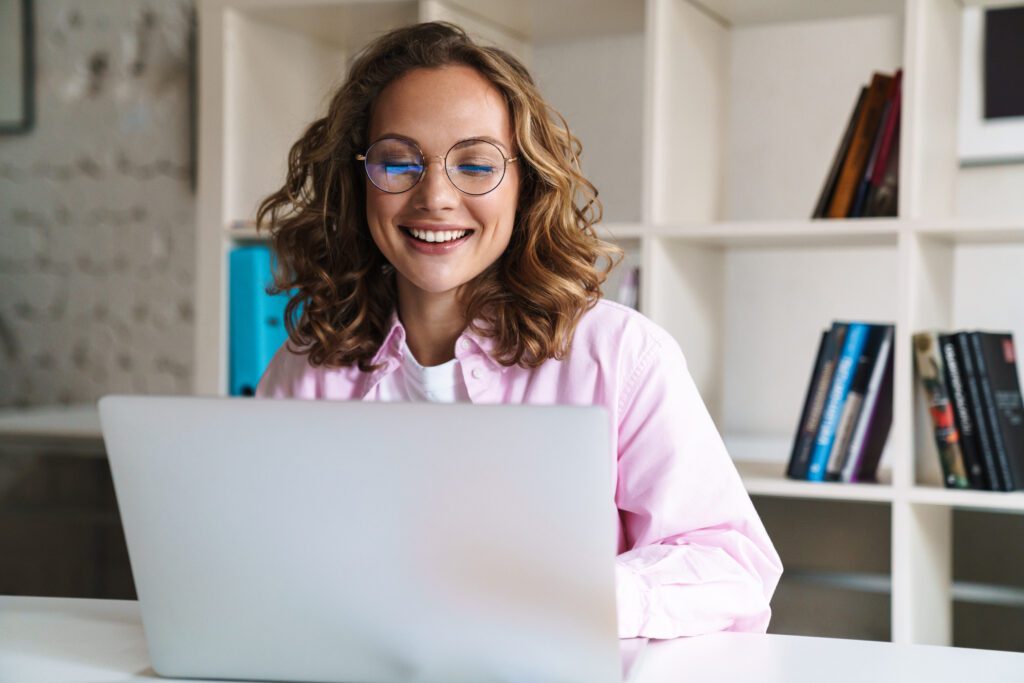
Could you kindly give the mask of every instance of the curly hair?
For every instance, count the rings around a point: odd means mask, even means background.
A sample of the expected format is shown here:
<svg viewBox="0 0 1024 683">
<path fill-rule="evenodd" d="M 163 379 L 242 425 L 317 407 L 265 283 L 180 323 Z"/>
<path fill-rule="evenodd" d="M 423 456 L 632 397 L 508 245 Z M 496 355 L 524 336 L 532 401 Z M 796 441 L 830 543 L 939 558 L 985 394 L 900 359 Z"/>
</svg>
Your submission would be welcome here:
<svg viewBox="0 0 1024 683">
<path fill-rule="evenodd" d="M 549 358 L 564 358 L 581 315 L 598 301 L 607 273 L 622 259 L 621 249 L 600 239 L 593 228 L 602 216 L 596 188 L 582 175 L 579 160 L 582 147 L 560 114 L 546 104 L 525 66 L 505 51 L 473 42 L 461 28 L 442 21 L 397 28 L 372 41 L 353 61 L 346 80 L 331 98 L 326 115 L 310 124 L 290 150 L 285 185 L 259 203 L 256 222 L 261 229 L 268 222 L 277 263 L 272 293 L 292 292 L 285 317 L 290 342 L 307 352 L 310 364 L 336 367 L 357 364 L 362 371 L 369 371 L 397 306 L 395 272 L 370 236 L 366 214 L 366 179 L 354 156 L 365 151 L 373 103 L 387 85 L 411 70 L 461 64 L 476 69 L 502 93 L 511 115 L 514 143 L 522 162 L 519 199 L 510 242 L 502 256 L 465 287 L 460 296 L 471 331 L 494 339 L 494 356 L 500 364 L 536 367 Z"/>
</svg>

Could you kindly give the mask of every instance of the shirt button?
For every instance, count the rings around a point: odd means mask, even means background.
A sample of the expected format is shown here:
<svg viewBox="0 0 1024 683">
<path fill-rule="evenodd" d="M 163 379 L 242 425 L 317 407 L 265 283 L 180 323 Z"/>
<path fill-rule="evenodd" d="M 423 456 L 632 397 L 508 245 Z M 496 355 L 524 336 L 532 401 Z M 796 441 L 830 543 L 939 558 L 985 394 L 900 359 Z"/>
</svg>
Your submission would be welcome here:
<svg viewBox="0 0 1024 683">
<path fill-rule="evenodd" d="M 480 379 L 483 374 L 482 368 L 476 367 L 471 370 L 471 376 L 475 379 Z"/>
<path fill-rule="evenodd" d="M 458 348 L 463 351 L 465 351 L 469 349 L 469 344 L 468 340 L 464 339 L 460 339 L 458 343 Z"/>
</svg>

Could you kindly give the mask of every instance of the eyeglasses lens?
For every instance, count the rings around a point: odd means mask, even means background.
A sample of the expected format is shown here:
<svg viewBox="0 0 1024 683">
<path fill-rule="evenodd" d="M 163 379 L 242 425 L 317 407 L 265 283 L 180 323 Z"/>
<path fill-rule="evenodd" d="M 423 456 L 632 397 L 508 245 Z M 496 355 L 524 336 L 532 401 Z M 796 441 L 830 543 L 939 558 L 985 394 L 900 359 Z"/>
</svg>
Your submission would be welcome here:
<svg viewBox="0 0 1024 683">
<path fill-rule="evenodd" d="M 448 153 L 446 163 L 448 176 L 456 187 L 467 194 L 480 195 L 492 191 L 502 180 L 505 170 L 505 160 L 499 149 L 494 145 L 485 141 L 470 140 L 455 145 Z"/>
<path fill-rule="evenodd" d="M 452 183 L 462 192 L 472 195 L 486 194 L 496 188 L 503 178 L 505 171 L 505 159 L 500 149 L 491 143 L 479 140 L 468 140 L 452 146 L 446 157 L 446 172 Z M 411 189 L 420 179 L 425 171 L 425 162 L 418 149 L 404 140 L 386 138 L 373 143 L 366 155 L 365 166 L 368 177 L 377 188 L 387 193 L 400 193 Z"/>
<path fill-rule="evenodd" d="M 397 193 L 406 191 L 415 185 L 424 171 L 423 158 L 415 147 L 401 140 L 385 138 L 373 144 L 368 151 L 365 162 L 366 171 L 371 182 L 384 192 Z"/>
</svg>

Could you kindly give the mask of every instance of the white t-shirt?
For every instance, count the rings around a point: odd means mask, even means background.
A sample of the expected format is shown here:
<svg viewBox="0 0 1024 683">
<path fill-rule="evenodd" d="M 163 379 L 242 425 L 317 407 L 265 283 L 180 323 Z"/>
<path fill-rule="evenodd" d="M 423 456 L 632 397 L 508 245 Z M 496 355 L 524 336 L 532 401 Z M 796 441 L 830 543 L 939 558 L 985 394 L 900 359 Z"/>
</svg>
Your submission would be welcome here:
<svg viewBox="0 0 1024 683">
<path fill-rule="evenodd" d="M 402 364 L 400 370 L 385 377 L 379 385 L 380 399 L 387 401 L 412 401 L 445 402 L 449 403 L 470 401 L 468 391 L 462 373 L 461 363 L 455 358 L 440 365 L 427 367 L 420 364 L 415 358 L 404 340 L 401 349 Z"/>
</svg>

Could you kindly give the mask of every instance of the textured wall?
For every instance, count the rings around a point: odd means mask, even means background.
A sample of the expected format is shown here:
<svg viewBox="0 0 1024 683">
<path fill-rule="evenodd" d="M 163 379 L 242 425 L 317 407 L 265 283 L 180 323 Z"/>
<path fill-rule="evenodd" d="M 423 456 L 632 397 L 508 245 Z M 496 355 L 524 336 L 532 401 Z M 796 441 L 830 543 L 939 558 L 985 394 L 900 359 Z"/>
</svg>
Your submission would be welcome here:
<svg viewBox="0 0 1024 683">
<path fill-rule="evenodd" d="M 194 195 L 190 189 L 189 34 L 192 5 L 188 0 L 35 0 L 36 79 L 36 126 L 29 134 L 0 136 L 0 407 L 91 401 L 108 392 L 180 393 L 189 391 L 192 360 L 194 264 Z"/>
</svg>

